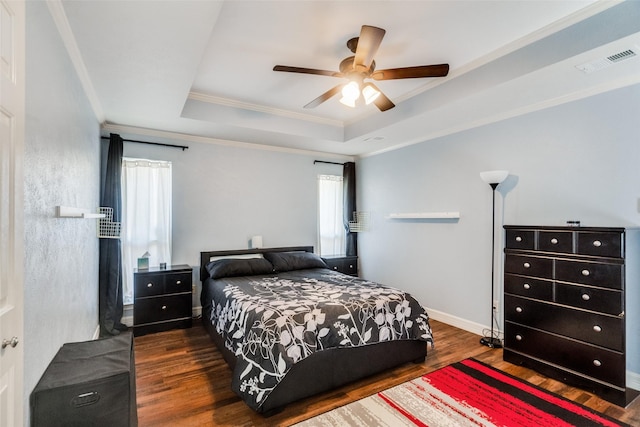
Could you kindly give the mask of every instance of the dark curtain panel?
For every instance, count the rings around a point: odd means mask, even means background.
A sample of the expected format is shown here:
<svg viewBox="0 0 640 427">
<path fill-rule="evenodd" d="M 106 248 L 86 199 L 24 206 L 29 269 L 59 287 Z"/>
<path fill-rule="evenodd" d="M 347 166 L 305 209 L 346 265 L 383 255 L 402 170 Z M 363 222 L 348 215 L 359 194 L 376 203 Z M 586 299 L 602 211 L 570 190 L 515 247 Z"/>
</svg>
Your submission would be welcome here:
<svg viewBox="0 0 640 427">
<path fill-rule="evenodd" d="M 116 335 L 122 330 L 126 330 L 126 326 L 121 323 L 123 313 L 121 239 L 101 238 L 100 243 L 99 278 L 99 316 L 101 336 Z M 113 207 L 113 221 L 121 222 L 121 170 L 123 151 L 123 140 L 118 134 L 111 134 L 108 143 L 107 157 L 103 173 L 101 177 L 101 207 Z"/>
<path fill-rule="evenodd" d="M 346 232 L 346 249 L 345 254 L 348 256 L 357 256 L 357 234 L 349 231 L 349 226 L 348 222 L 353 219 L 353 214 L 356 210 L 356 187 L 355 162 L 345 162 L 343 169 L 343 186 L 344 208 L 344 225 Z"/>
</svg>

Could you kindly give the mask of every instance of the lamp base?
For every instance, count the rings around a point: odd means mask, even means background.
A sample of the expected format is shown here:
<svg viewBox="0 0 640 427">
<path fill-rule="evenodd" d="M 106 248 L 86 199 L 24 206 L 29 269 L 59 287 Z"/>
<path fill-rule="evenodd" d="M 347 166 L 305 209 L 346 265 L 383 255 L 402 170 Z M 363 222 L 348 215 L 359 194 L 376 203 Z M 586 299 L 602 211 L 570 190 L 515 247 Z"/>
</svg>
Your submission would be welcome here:
<svg viewBox="0 0 640 427">
<path fill-rule="evenodd" d="M 498 338 L 484 337 L 480 339 L 480 344 L 484 345 L 491 348 L 502 348 L 502 343 L 500 339 Z"/>
</svg>

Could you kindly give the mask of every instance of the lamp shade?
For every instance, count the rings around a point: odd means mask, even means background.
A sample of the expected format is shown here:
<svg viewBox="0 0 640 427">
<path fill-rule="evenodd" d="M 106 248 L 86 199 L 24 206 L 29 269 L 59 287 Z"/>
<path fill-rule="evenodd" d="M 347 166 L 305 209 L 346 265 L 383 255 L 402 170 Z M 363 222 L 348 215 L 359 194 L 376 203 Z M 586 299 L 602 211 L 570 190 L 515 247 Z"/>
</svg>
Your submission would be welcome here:
<svg viewBox="0 0 640 427">
<path fill-rule="evenodd" d="M 495 171 L 490 171 L 480 172 L 480 176 L 483 181 L 489 184 L 499 184 L 505 180 L 509 174 L 509 172 L 505 170 L 493 170 Z"/>
</svg>

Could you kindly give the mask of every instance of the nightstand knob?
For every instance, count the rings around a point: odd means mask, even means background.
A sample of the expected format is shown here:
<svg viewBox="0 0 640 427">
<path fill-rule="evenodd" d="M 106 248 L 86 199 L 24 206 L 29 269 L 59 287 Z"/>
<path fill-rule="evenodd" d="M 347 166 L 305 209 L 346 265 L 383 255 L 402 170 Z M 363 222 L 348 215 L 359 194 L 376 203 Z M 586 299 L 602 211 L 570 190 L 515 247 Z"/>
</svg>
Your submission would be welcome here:
<svg viewBox="0 0 640 427">
<path fill-rule="evenodd" d="M 523 285 L 524 289 L 529 290 L 531 286 L 527 283 L 526 283 Z"/>
<path fill-rule="evenodd" d="M 598 325 L 594 325 L 593 328 L 594 331 L 597 332 L 601 332 L 602 330 L 602 328 Z"/>
<path fill-rule="evenodd" d="M 165 306 L 164 304 L 161 308 L 162 310 L 166 310 L 167 308 L 166 304 Z"/>
<path fill-rule="evenodd" d="M 522 336 L 518 334 L 518 335 L 515 336 L 515 339 L 518 341 L 522 341 L 523 337 Z"/>
<path fill-rule="evenodd" d="M 518 313 L 522 313 L 523 311 L 523 309 L 522 308 L 518 306 L 518 307 L 515 308 L 515 311 Z"/>
<path fill-rule="evenodd" d="M 585 293 L 586 294 L 582 294 L 581 299 L 582 297 L 582 300 L 586 301 L 590 300 L 590 296 L 589 295 Z"/>
<path fill-rule="evenodd" d="M 584 276 L 588 276 L 590 275 L 590 271 L 586 269 L 585 269 L 581 271 L 581 274 Z"/>
<path fill-rule="evenodd" d="M 353 265 L 349 265 L 349 268 L 352 269 L 353 267 Z"/>
<path fill-rule="evenodd" d="M 556 238 L 552 238 L 550 242 L 555 245 L 556 243 L 557 245 L 558 241 Z"/>
<path fill-rule="evenodd" d="M 149 288 L 153 287 L 153 283 L 148 283 L 147 286 Z"/>
<path fill-rule="evenodd" d="M 598 247 L 600 247 L 602 244 L 602 242 L 598 240 L 593 241 L 593 246 Z"/>
<path fill-rule="evenodd" d="M 178 285 L 182 284 L 181 283 L 181 280 L 177 280 L 176 283 Z"/>
<path fill-rule="evenodd" d="M 334 270 L 338 270 L 338 267 L 336 266 L 334 266 Z"/>
<path fill-rule="evenodd" d="M 530 263 L 526 262 L 523 264 L 524 268 L 529 268 L 531 267 Z"/>
<path fill-rule="evenodd" d="M 602 362 L 597 359 L 594 359 L 593 361 L 593 365 L 597 367 L 600 367 L 602 364 Z"/>
<path fill-rule="evenodd" d="M 521 242 L 522 241 L 522 237 L 518 236 L 514 239 L 518 242 Z"/>
</svg>

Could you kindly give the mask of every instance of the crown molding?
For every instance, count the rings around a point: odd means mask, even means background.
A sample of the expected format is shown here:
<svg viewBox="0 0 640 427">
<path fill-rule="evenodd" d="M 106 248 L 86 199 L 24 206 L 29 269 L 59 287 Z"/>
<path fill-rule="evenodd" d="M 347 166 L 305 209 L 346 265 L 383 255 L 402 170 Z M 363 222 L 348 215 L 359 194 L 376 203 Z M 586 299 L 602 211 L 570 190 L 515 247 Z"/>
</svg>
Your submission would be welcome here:
<svg viewBox="0 0 640 427">
<path fill-rule="evenodd" d="M 309 122 L 343 128 L 346 125 L 344 121 L 320 117 L 308 114 L 304 114 L 291 111 L 250 103 L 240 101 L 196 92 L 190 92 L 187 99 L 234 108 L 259 112 L 297 120 L 301 120 Z"/>
<path fill-rule="evenodd" d="M 324 158 L 336 159 L 344 161 L 355 161 L 355 157 L 351 156 L 324 152 L 261 144 L 221 139 L 181 133 L 177 132 L 157 130 L 109 123 L 104 123 L 101 127 L 103 133 L 131 134 L 144 137 L 158 138 L 167 139 L 182 143 L 187 142 L 211 144 L 264 151 L 281 152 L 309 156 L 316 156 Z"/>
</svg>

